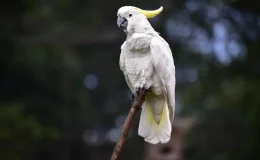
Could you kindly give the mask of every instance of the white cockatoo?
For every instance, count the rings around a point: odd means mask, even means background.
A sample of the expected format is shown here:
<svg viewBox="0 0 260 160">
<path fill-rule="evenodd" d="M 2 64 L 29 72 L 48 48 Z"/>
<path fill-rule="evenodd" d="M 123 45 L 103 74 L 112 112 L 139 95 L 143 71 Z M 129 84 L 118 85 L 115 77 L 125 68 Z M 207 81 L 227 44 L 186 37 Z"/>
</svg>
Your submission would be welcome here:
<svg viewBox="0 0 260 160">
<path fill-rule="evenodd" d="M 166 143 L 170 140 L 175 109 L 175 68 L 171 50 L 168 44 L 153 28 L 147 19 L 152 18 L 159 14 L 163 9 L 162 7 L 153 11 L 146 11 L 133 6 L 122 6 L 117 13 L 117 25 L 126 33 L 127 37 L 121 48 L 120 63 L 120 69 L 123 71 L 127 84 L 135 96 L 139 89 L 145 89 L 150 90 L 145 97 L 145 101 L 142 105 L 142 109 L 141 114 L 138 131 L 138 134 L 143 137 L 145 141 L 153 144 L 162 143 Z"/>
</svg>

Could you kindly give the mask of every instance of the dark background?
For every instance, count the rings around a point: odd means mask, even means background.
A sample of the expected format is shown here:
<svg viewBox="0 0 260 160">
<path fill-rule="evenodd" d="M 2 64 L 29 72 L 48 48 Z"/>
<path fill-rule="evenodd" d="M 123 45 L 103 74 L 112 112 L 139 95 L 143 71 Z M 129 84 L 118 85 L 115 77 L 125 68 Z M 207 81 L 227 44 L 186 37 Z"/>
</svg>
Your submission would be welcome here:
<svg viewBox="0 0 260 160">
<path fill-rule="evenodd" d="M 140 0 L 89 1 L 85 0 L 17 0 L 15 1 L 2 1 L 0 8 L 1 15 L 0 36 L 0 160 L 105 160 L 110 158 L 121 127 L 131 106 L 130 93 L 119 66 L 120 47 L 125 39 L 125 34 L 116 25 L 117 11 L 121 6 L 132 5 L 144 9 L 156 9 L 164 5 L 164 11 L 158 16 L 150 20 L 152 25 L 171 46 L 175 62 L 177 83 L 176 92 L 176 120 L 185 117 L 192 117 L 196 122 L 184 141 L 183 160 L 234 160 L 259 159 L 260 139 L 260 10 L 260 2 L 256 0 Z M 144 157 L 144 140 L 137 135 L 139 115 L 137 115 L 133 128 L 128 139 L 122 155 L 123 160 L 141 159 Z"/>
</svg>

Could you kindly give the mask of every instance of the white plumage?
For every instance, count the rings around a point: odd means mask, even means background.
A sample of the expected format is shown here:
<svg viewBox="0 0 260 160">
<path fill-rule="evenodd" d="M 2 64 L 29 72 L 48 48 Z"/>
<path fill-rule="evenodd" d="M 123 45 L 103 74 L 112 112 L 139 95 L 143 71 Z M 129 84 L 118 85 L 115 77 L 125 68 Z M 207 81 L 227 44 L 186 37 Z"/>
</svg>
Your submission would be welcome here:
<svg viewBox="0 0 260 160">
<path fill-rule="evenodd" d="M 127 34 L 127 38 L 121 47 L 120 63 L 120 68 L 123 72 L 127 83 L 132 92 L 135 93 L 139 88 L 151 89 L 151 92 L 147 93 L 144 104 L 142 106 L 142 110 L 139 125 L 138 134 L 144 138 L 148 142 L 153 144 L 162 143 L 166 143 L 170 140 L 172 127 L 172 122 L 174 118 L 175 104 L 175 66 L 170 48 L 168 44 L 152 27 L 144 14 L 139 12 L 135 7 L 127 6 L 119 9 L 118 16 L 123 17 L 127 20 L 128 25 L 125 31 Z"/>
</svg>

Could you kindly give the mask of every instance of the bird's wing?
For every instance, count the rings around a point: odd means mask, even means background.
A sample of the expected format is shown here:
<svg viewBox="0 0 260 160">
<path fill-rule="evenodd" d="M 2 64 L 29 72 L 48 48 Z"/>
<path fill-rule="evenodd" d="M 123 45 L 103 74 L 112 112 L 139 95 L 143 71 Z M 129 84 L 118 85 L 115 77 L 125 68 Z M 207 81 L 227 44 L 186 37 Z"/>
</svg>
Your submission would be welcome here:
<svg viewBox="0 0 260 160">
<path fill-rule="evenodd" d="M 159 76 L 165 88 L 165 92 L 168 100 L 169 108 L 171 110 L 170 114 L 171 120 L 172 122 L 174 118 L 175 106 L 175 86 L 176 82 L 175 75 L 175 67 L 171 50 L 167 42 L 162 38 L 159 35 L 151 39 L 150 48 L 152 59 L 152 63 L 155 69 L 156 74 Z"/>
<path fill-rule="evenodd" d="M 127 75 L 126 76 L 125 67 L 125 54 L 124 54 L 126 51 L 127 50 L 123 47 L 127 44 L 124 43 L 126 43 L 125 41 L 121 47 L 121 51 L 119 63 L 120 68 L 124 74 L 126 82 L 128 86 L 131 90 L 133 93 L 133 88 L 131 84 Z"/>
</svg>

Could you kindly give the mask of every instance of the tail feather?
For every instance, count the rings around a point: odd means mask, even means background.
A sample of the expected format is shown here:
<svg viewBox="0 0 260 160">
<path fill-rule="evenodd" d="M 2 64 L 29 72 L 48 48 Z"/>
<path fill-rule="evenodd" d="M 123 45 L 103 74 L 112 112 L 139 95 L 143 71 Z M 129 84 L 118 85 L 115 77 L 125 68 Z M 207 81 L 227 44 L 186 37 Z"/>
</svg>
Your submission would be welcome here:
<svg viewBox="0 0 260 160">
<path fill-rule="evenodd" d="M 150 101 L 146 99 L 145 103 L 142 106 L 141 118 L 140 119 L 138 133 L 140 136 L 144 137 L 145 141 L 153 144 L 162 143 L 166 143 L 170 140 L 172 127 L 171 125 L 170 116 L 168 107 L 167 102 L 166 100 L 163 101 L 162 112 L 161 112 L 159 121 L 156 121 L 155 116 L 152 110 L 151 103 L 148 102 Z M 158 117 L 157 114 L 156 117 Z"/>
</svg>

